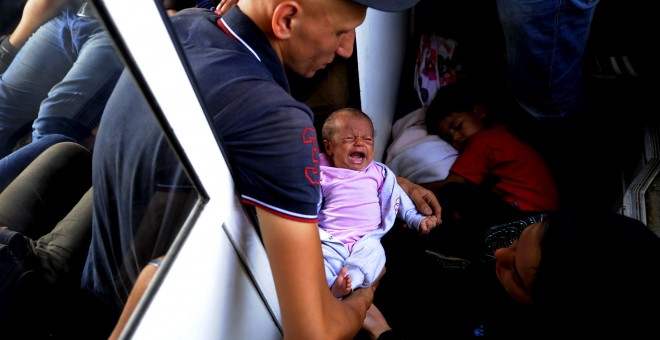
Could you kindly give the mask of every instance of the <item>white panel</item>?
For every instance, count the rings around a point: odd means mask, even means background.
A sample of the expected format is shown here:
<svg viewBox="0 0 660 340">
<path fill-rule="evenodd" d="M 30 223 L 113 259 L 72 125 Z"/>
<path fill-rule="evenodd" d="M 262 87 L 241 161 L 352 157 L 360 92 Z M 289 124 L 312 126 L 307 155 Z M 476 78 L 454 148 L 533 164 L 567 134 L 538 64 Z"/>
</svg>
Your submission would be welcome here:
<svg viewBox="0 0 660 340">
<path fill-rule="evenodd" d="M 280 313 L 272 276 L 265 251 L 254 228 L 247 221 L 236 196 L 230 174 L 194 92 L 172 44 L 154 0 L 113 1 L 104 3 L 129 50 L 185 152 L 209 197 L 208 201 L 180 251 L 173 260 L 171 266 L 144 315 L 140 320 L 131 320 L 131 324 L 138 323 L 134 336 L 138 339 L 277 339 L 282 337 L 279 328 Z M 241 259 L 232 245 L 223 225 L 239 246 L 239 253 L 246 256 L 248 266 L 256 280 L 255 285 L 241 263 Z"/>
<path fill-rule="evenodd" d="M 381 161 L 389 139 L 396 107 L 398 92 L 408 33 L 409 12 L 391 12 L 380 11 L 368 8 L 365 22 L 356 29 L 357 52 L 360 93 L 362 108 L 374 121 L 374 127 L 376 132 L 374 160 Z"/>
<path fill-rule="evenodd" d="M 281 339 L 281 335 L 258 292 L 252 284 L 227 237 L 218 221 L 218 207 L 211 203 L 203 212 L 159 290 L 134 334 L 134 339 Z"/>
</svg>

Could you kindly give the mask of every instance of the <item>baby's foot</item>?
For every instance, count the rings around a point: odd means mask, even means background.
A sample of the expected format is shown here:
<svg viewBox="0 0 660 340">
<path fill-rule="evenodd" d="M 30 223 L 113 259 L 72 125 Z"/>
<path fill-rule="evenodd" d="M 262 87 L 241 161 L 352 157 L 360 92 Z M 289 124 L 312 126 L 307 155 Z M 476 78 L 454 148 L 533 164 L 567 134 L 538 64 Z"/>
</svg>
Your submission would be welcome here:
<svg viewBox="0 0 660 340">
<path fill-rule="evenodd" d="M 339 273 L 333 284 L 330 288 L 332 293 L 336 298 L 340 298 L 346 296 L 351 292 L 352 285 L 351 284 L 351 279 L 350 274 L 347 274 L 347 268 L 342 268 Z"/>
</svg>

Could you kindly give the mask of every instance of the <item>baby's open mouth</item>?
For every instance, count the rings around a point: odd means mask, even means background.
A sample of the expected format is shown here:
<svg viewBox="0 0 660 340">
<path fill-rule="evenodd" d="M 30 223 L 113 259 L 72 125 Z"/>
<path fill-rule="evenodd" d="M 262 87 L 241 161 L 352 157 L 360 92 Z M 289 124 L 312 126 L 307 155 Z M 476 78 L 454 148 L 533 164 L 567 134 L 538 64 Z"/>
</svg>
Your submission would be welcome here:
<svg viewBox="0 0 660 340">
<path fill-rule="evenodd" d="M 366 155 L 362 152 L 354 152 L 349 155 L 351 161 L 357 162 L 360 162 L 365 159 Z"/>
</svg>

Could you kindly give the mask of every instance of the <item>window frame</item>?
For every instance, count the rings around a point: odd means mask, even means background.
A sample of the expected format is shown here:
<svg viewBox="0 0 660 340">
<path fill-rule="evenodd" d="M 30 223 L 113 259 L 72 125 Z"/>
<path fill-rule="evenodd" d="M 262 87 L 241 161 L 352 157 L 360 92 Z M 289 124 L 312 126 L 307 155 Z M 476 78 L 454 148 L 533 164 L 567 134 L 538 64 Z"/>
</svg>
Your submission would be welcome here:
<svg viewBox="0 0 660 340">
<path fill-rule="evenodd" d="M 138 305 L 123 333 L 126 338 L 250 338 L 277 339 L 282 337 L 281 317 L 273 279 L 266 253 L 257 230 L 241 204 L 231 176 L 230 170 L 205 113 L 178 42 L 173 38 L 171 25 L 160 0 L 134 0 L 130 2 L 91 0 L 100 18 L 113 38 L 120 56 L 133 75 L 200 194 L 198 202 L 169 252 L 161 268 Z"/>
</svg>

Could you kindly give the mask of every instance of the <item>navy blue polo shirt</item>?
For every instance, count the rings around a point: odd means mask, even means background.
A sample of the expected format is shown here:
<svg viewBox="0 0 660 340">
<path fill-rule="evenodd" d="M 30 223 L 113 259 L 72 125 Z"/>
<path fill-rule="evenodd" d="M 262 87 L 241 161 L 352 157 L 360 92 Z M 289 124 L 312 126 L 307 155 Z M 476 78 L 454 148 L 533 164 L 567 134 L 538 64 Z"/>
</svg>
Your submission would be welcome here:
<svg viewBox="0 0 660 340">
<path fill-rule="evenodd" d="M 233 7 L 219 22 L 219 17 L 212 12 L 201 9 L 186 10 L 172 18 L 176 30 L 196 79 L 207 110 L 222 141 L 243 202 L 266 209 L 284 217 L 304 221 L 315 222 L 317 218 L 317 204 L 320 198 L 318 163 L 318 146 L 312 112 L 307 105 L 296 100 L 291 96 L 283 65 L 263 33 L 237 7 Z"/>
<path fill-rule="evenodd" d="M 196 82 L 201 99 L 226 156 L 242 201 L 250 206 L 263 208 L 285 218 L 299 221 L 316 222 L 320 195 L 317 139 L 311 109 L 291 96 L 283 65 L 263 33 L 235 6 L 219 21 L 219 16 L 206 9 L 187 8 L 171 18 Z M 140 270 L 153 258 L 165 253 L 180 225 L 174 221 L 179 217 L 166 214 L 144 218 L 156 191 L 183 192 L 192 188 L 153 115 L 129 73 L 124 72 L 106 106 L 98 131 L 93 158 L 94 211 L 92 240 L 81 286 L 120 311 Z"/>
</svg>

